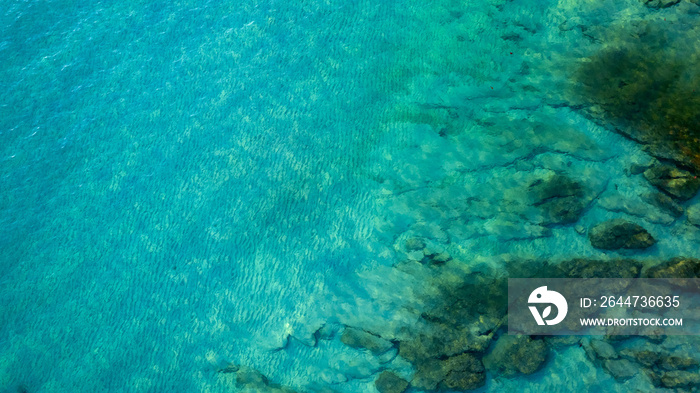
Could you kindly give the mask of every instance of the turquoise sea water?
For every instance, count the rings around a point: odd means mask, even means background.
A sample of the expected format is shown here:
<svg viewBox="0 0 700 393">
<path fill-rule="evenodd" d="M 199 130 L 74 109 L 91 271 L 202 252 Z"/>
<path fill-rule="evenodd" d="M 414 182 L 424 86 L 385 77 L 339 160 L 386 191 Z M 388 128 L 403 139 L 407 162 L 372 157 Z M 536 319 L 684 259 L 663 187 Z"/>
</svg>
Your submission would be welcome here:
<svg viewBox="0 0 700 393">
<path fill-rule="evenodd" d="M 421 259 L 402 246 L 409 237 L 421 236 L 435 252 L 448 252 L 462 271 L 499 268 L 514 258 L 606 257 L 579 231 L 605 219 L 622 216 L 641 222 L 660 242 L 650 250 L 613 254 L 647 259 L 698 255 L 699 227 L 650 207 L 638 196 L 653 189 L 644 178 L 627 174 L 628 165 L 652 160 L 638 144 L 617 134 L 568 105 L 570 73 L 583 58 L 603 46 L 621 25 L 667 20 L 682 49 L 695 40 L 699 7 L 689 1 L 656 11 L 637 1 L 607 2 L 481 0 L 474 2 L 267 1 L 94 2 L 5 0 L 0 29 L 0 392 L 201 392 L 274 391 L 274 387 L 251 387 L 220 371 L 232 363 L 255 369 L 274 382 L 299 391 L 374 392 L 376 375 L 387 368 L 410 380 L 414 368 L 400 357 L 380 358 L 344 345 L 338 338 L 344 326 L 362 327 L 394 340 L 417 324 L 423 296 L 431 293 L 429 272 L 394 268 L 400 262 Z M 577 346 L 554 350 L 543 372 L 508 379 L 488 374 L 484 391 L 602 390 L 621 391 L 652 386 L 643 375 L 618 384 Z M 592 201 L 576 225 L 543 226 L 521 191 L 536 178 L 555 172 L 570 173 L 590 190 Z M 319 340 L 322 325 L 333 331 Z"/>
</svg>

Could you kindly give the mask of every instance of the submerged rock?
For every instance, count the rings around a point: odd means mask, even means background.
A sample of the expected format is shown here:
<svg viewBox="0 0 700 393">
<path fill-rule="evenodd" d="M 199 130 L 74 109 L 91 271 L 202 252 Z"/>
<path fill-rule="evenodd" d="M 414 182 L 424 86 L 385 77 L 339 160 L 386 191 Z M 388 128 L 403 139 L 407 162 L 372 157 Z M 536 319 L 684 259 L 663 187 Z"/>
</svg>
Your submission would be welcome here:
<svg viewBox="0 0 700 393">
<path fill-rule="evenodd" d="M 254 391 L 262 393 L 297 393 L 292 389 L 282 385 L 270 382 L 267 377 L 257 370 L 249 367 L 230 364 L 221 369 L 217 372 L 227 375 L 234 375 L 238 386 L 249 391 Z"/>
<path fill-rule="evenodd" d="M 518 374 L 531 374 L 538 370 L 545 362 L 549 351 L 543 340 L 534 340 L 527 336 L 501 336 L 496 342 L 493 351 L 484 358 L 484 363 L 489 370 L 497 372 L 505 376 L 512 376 Z"/>
<path fill-rule="evenodd" d="M 603 367 L 618 381 L 624 381 L 633 377 L 638 374 L 640 370 L 638 366 L 626 359 L 608 359 L 603 362 Z"/>
<path fill-rule="evenodd" d="M 695 196 L 700 188 L 700 180 L 694 175 L 687 171 L 679 169 L 673 165 L 657 165 L 644 171 L 644 177 L 653 185 L 661 190 L 678 199 L 683 200 L 687 200 Z"/>
<path fill-rule="evenodd" d="M 375 386 L 380 393 L 402 393 L 408 388 L 409 384 L 407 381 L 397 375 L 393 372 L 388 370 L 381 373 L 375 381 Z"/>
<path fill-rule="evenodd" d="M 489 334 L 481 335 L 473 334 L 468 327 L 458 327 L 452 328 L 442 325 L 438 325 L 430 335 L 422 334 L 410 340 L 402 341 L 399 346 L 399 355 L 410 362 L 417 363 L 433 358 L 447 358 L 461 353 L 468 352 L 478 353 L 486 350 L 491 342 L 492 336 Z"/>
<path fill-rule="evenodd" d="M 429 335 L 421 334 L 410 340 L 401 341 L 399 345 L 399 356 L 415 364 L 431 358 L 441 356 L 439 345 L 433 337 Z"/>
<path fill-rule="evenodd" d="M 557 276 L 567 278 L 632 278 L 639 277 L 642 267 L 642 263 L 631 259 L 612 260 L 608 261 L 578 258 L 560 263 L 557 267 L 559 271 Z"/>
<path fill-rule="evenodd" d="M 689 223 L 696 226 L 700 226 L 700 204 L 696 204 L 689 207 L 688 206 L 687 213 L 687 219 Z"/>
<path fill-rule="evenodd" d="M 664 387 L 671 388 L 677 388 L 695 386 L 700 384 L 700 373 L 680 370 L 670 371 L 663 374 L 661 378 L 661 383 Z"/>
<path fill-rule="evenodd" d="M 613 359 L 619 357 L 615 350 L 613 346 L 607 342 L 602 340 L 591 340 L 590 346 L 595 353 L 596 357 L 603 359 Z"/>
<path fill-rule="evenodd" d="M 421 362 L 416 365 L 416 373 L 411 383 L 413 387 L 430 391 L 459 390 L 468 390 L 475 389 L 484 385 L 485 381 L 485 369 L 480 359 L 472 354 L 466 353 L 443 360 L 435 359 L 431 359 Z"/>
<path fill-rule="evenodd" d="M 438 253 L 427 255 L 426 258 L 428 263 L 432 265 L 440 265 L 445 263 L 452 259 L 449 253 L 443 252 L 439 253 Z"/>
<path fill-rule="evenodd" d="M 652 165 L 648 164 L 632 163 L 634 164 L 631 164 L 628 170 L 629 174 L 632 175 L 637 175 L 641 174 L 649 168 Z"/>
<path fill-rule="evenodd" d="M 422 238 L 416 237 L 406 239 L 405 246 L 408 251 L 421 251 L 426 248 L 426 244 L 424 240 Z"/>
<path fill-rule="evenodd" d="M 693 279 L 700 277 L 700 260 L 693 258 L 677 257 L 657 265 L 651 267 L 646 270 L 645 276 L 651 278 L 675 278 L 670 284 L 682 287 L 694 288 L 700 291 L 700 285 Z"/>
<path fill-rule="evenodd" d="M 700 110 L 700 96 L 696 93 L 700 88 L 700 75 L 697 71 L 697 63 L 693 57 L 687 56 L 683 48 L 694 47 L 697 40 L 694 35 L 670 35 L 665 21 L 623 24 L 618 30 L 610 29 L 604 46 L 580 64 L 579 69 L 572 76 L 572 96 L 580 99 L 591 108 L 589 115 L 596 117 L 603 117 L 619 132 L 644 145 L 645 150 L 656 157 L 673 161 L 700 172 Z M 661 8 L 678 3 L 678 0 L 642 0 L 647 6 Z"/>
<path fill-rule="evenodd" d="M 256 370 L 251 368 L 245 367 L 241 367 L 236 374 L 236 380 L 238 384 L 245 385 L 249 387 L 263 387 L 267 386 L 269 382 L 263 374 Z"/>
<path fill-rule="evenodd" d="M 638 350 L 624 349 L 620 352 L 620 356 L 626 359 L 634 361 L 644 366 L 649 367 L 653 366 L 658 362 L 660 358 L 660 354 L 658 352 L 649 350 Z"/>
<path fill-rule="evenodd" d="M 443 366 L 444 361 L 441 361 L 437 359 L 428 359 L 414 364 L 416 368 L 416 372 L 411 382 L 411 385 L 416 388 L 430 391 L 437 390 L 439 383 L 443 381 L 447 374 L 447 370 Z"/>
<path fill-rule="evenodd" d="M 675 218 L 679 218 L 683 215 L 684 211 L 683 207 L 681 206 L 668 196 L 662 193 L 657 192 L 653 193 L 646 194 L 642 197 L 646 202 L 656 207 Z"/>
<path fill-rule="evenodd" d="M 669 225 L 673 223 L 675 219 L 672 215 L 660 209 L 655 209 L 649 206 L 653 201 L 645 201 L 641 198 L 633 198 L 617 193 L 610 193 L 606 195 L 599 197 L 597 202 L 599 206 L 613 213 L 622 213 L 636 217 L 642 217 L 648 222 L 656 223 L 664 225 Z M 670 200 L 671 198 L 665 195 L 657 193 Z"/>
<path fill-rule="evenodd" d="M 533 201 L 533 206 L 537 207 L 541 210 L 544 217 L 544 224 L 568 224 L 576 222 L 580 217 L 587 204 L 582 185 L 566 176 L 559 174 L 555 174 L 546 179 L 540 179 L 530 184 L 528 190 Z"/>
<path fill-rule="evenodd" d="M 677 257 L 670 260 L 649 268 L 646 272 L 646 276 L 652 278 L 693 278 L 700 277 L 700 260 L 693 258 Z"/>
<path fill-rule="evenodd" d="M 659 363 L 659 367 L 666 370 L 679 370 L 691 368 L 698 366 L 700 363 L 695 359 L 690 357 L 684 356 L 675 356 L 666 356 L 662 358 Z"/>
<path fill-rule="evenodd" d="M 601 249 L 611 250 L 622 249 L 643 249 L 654 245 L 656 241 L 644 228 L 637 224 L 621 219 L 613 219 L 599 224 L 590 229 L 589 234 L 589 239 L 594 247 Z"/>
<path fill-rule="evenodd" d="M 343 343 L 353 348 L 366 349 L 370 351 L 375 355 L 380 355 L 386 352 L 394 346 L 391 342 L 371 333 L 367 332 L 363 330 L 350 327 L 347 327 L 343 332 L 341 339 Z"/>
<path fill-rule="evenodd" d="M 485 369 L 480 359 L 471 354 L 466 353 L 448 359 L 444 362 L 444 366 L 447 371 L 446 377 L 440 385 L 443 389 L 454 390 L 468 390 L 475 389 L 484 385 L 485 381 Z"/>
</svg>

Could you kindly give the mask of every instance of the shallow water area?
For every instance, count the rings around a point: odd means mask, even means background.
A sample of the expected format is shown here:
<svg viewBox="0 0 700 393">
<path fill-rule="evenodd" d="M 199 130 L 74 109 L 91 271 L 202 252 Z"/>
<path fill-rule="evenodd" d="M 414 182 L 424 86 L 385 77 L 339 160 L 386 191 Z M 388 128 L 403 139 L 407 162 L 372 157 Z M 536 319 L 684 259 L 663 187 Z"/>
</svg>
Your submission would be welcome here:
<svg viewBox="0 0 700 393">
<path fill-rule="evenodd" d="M 504 276 L 542 273 L 576 259 L 620 267 L 619 259 L 636 260 L 639 275 L 675 257 L 698 258 L 700 215 L 693 162 L 683 149 L 694 144 L 686 105 L 673 106 L 675 88 L 655 89 L 653 107 L 667 103 L 664 122 L 686 133 L 670 142 L 653 133 L 635 134 L 633 130 L 655 129 L 654 117 L 624 118 L 625 105 L 610 101 L 610 91 L 594 95 L 583 64 L 596 64 L 596 54 L 615 46 L 633 50 L 631 37 L 650 37 L 644 50 L 653 51 L 668 40 L 667 53 L 687 52 L 687 65 L 697 60 L 699 6 L 692 1 L 538 2 L 492 0 L 462 3 L 452 1 L 375 3 L 367 2 L 177 2 L 162 8 L 143 2 L 76 4 L 59 1 L 10 2 L 0 17 L 0 144 L 3 189 L 0 195 L 0 391 L 21 391 L 400 392 L 403 381 L 410 391 L 670 390 L 695 387 L 694 338 L 611 340 L 589 336 L 578 341 L 505 338 L 500 304 L 479 298 L 489 292 L 498 300 Z M 592 229 L 615 218 L 636 224 L 655 240 L 652 246 L 608 249 L 591 240 Z M 541 363 L 507 361 L 520 348 L 539 351 Z M 641 349 L 661 354 L 656 363 L 644 364 Z M 630 95 L 628 74 L 611 77 Z M 663 164 L 684 184 L 669 184 Z M 692 73 L 669 85 L 696 81 Z"/>
</svg>

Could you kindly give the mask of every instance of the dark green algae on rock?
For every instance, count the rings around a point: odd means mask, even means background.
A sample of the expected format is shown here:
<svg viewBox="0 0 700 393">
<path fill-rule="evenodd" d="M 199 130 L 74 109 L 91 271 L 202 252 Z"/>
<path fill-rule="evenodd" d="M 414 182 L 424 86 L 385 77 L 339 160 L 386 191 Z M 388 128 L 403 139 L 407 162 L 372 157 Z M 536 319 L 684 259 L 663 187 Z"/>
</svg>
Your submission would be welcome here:
<svg viewBox="0 0 700 393">
<path fill-rule="evenodd" d="M 507 277 L 542 278 L 623 278 L 656 277 L 696 277 L 700 275 L 700 259 L 678 257 L 665 261 L 641 261 L 629 258 L 604 260 L 598 259 L 574 258 L 556 263 L 540 260 L 518 259 L 509 260 L 503 269 L 477 272 L 464 272 L 462 276 L 455 278 L 455 272 L 449 268 L 461 262 L 453 260 L 445 264 L 424 266 L 437 274 L 424 284 L 438 287 L 423 304 L 431 304 L 429 308 L 420 312 L 418 327 L 407 327 L 402 336 L 389 340 L 377 334 L 357 328 L 347 328 L 341 339 L 348 346 L 382 352 L 390 345 L 397 346 L 399 356 L 413 365 L 414 373 L 411 378 L 404 379 L 389 369 L 382 370 L 375 376 L 375 385 L 380 392 L 401 392 L 419 390 L 430 392 L 475 390 L 485 385 L 489 374 L 495 377 L 516 378 L 546 369 L 552 348 L 581 344 L 581 337 L 558 337 L 512 336 L 505 334 L 507 319 Z M 595 364 L 621 383 L 640 373 L 648 374 L 655 387 L 668 388 L 686 388 L 694 381 L 690 376 L 697 368 L 697 359 L 688 356 L 669 354 L 662 349 L 663 336 L 637 338 L 653 344 L 653 350 L 620 350 L 631 337 L 611 336 L 598 339 L 590 345 L 590 357 Z"/>
<path fill-rule="evenodd" d="M 627 249 L 642 249 L 650 247 L 657 242 L 650 233 L 640 225 L 621 219 L 613 219 L 598 224 L 591 228 L 589 232 L 589 238 L 592 246 L 596 248 L 608 250 Z"/>
<path fill-rule="evenodd" d="M 533 339 L 527 336 L 518 336 L 504 335 L 495 342 L 493 349 L 483 360 L 489 369 L 507 377 L 511 377 L 520 374 L 531 374 L 537 371 L 545 363 L 549 350 L 544 340 L 538 339 Z"/>
<path fill-rule="evenodd" d="M 644 171 L 644 176 L 649 182 L 660 190 L 677 199 L 683 201 L 690 199 L 695 196 L 700 188 L 700 179 L 695 175 L 689 172 L 667 164 L 660 164 L 652 167 Z"/>
<path fill-rule="evenodd" d="M 399 356 L 413 364 L 416 371 L 409 384 L 414 388 L 429 391 L 471 390 L 485 385 L 487 372 L 506 377 L 531 374 L 546 367 L 551 347 L 546 340 L 527 336 L 509 336 L 505 334 L 507 306 L 507 275 L 515 277 L 639 277 L 643 265 L 635 260 L 624 259 L 612 261 L 574 259 L 554 265 L 544 262 L 525 260 L 511 261 L 506 268 L 509 273 L 498 272 L 465 274 L 460 280 L 442 280 L 438 275 L 434 285 L 440 286 L 438 298 L 428 302 L 435 306 L 421 313 L 421 319 L 428 328 L 414 333 L 399 341 Z M 441 265 L 433 269 L 443 269 Z"/>
<path fill-rule="evenodd" d="M 680 257 L 676 257 L 653 266 L 646 270 L 645 275 L 650 278 L 696 278 L 700 277 L 700 260 L 695 258 Z"/>
<path fill-rule="evenodd" d="M 411 383 L 413 387 L 431 391 L 447 391 L 456 383 L 454 378 L 448 381 L 447 376 L 461 376 L 461 388 L 465 390 L 477 388 L 485 383 L 485 373 L 489 372 L 506 377 L 531 374 L 546 367 L 550 349 L 549 341 L 527 336 L 509 336 L 504 333 L 507 308 L 507 276 L 478 273 L 467 276 L 461 284 L 447 286 L 441 290 L 443 298 L 432 310 L 423 313 L 422 317 L 431 323 L 432 331 L 421 333 L 412 339 L 399 342 L 399 355 L 415 365 L 416 373 Z M 527 260 L 511 262 L 506 268 L 508 275 L 515 277 L 592 278 L 636 278 L 646 276 L 687 276 L 700 267 L 700 261 L 680 257 L 656 264 L 645 271 L 645 263 L 632 259 L 599 260 L 595 259 L 575 258 L 555 264 Z M 619 381 L 624 381 L 632 376 L 631 372 L 638 369 L 631 361 L 611 355 L 609 360 L 601 365 Z M 480 314 L 487 322 L 480 325 L 475 321 Z M 573 345 L 578 342 L 577 338 L 567 345 Z M 457 363 L 461 368 L 455 370 Z"/>
<path fill-rule="evenodd" d="M 586 105 L 588 114 L 609 123 L 618 132 L 642 144 L 649 153 L 661 159 L 671 161 L 677 166 L 686 168 L 697 175 L 700 171 L 700 70 L 697 66 L 700 57 L 697 44 L 700 40 L 700 30 L 690 28 L 674 34 L 666 23 L 643 21 L 636 21 L 615 29 L 610 29 L 602 38 L 601 48 L 582 60 L 572 74 L 573 103 Z"/>
<path fill-rule="evenodd" d="M 380 393 L 404 393 L 409 386 L 409 382 L 402 378 L 393 372 L 388 370 L 384 370 L 378 377 L 375 381 L 375 386 Z"/>
<path fill-rule="evenodd" d="M 543 214 L 543 225 L 556 224 L 570 224 L 578 221 L 586 207 L 593 198 L 586 191 L 584 186 L 579 182 L 572 179 L 566 175 L 557 173 L 545 178 L 539 179 L 530 184 L 528 188 L 528 192 L 532 201 L 532 205 L 540 209 Z"/>
<path fill-rule="evenodd" d="M 380 355 L 386 352 L 394 346 L 391 342 L 369 332 L 351 327 L 347 327 L 343 332 L 341 339 L 343 343 L 353 348 L 362 348 L 367 349 L 375 355 Z"/>
</svg>

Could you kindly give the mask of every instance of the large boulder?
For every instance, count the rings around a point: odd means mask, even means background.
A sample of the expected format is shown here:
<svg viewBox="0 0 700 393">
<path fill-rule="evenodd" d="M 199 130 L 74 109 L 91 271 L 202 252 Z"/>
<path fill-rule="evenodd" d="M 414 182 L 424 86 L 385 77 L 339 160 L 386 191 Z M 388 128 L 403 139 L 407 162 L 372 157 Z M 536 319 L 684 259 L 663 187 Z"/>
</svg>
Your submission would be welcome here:
<svg viewBox="0 0 700 393">
<path fill-rule="evenodd" d="M 436 359 L 429 359 L 413 363 L 416 368 L 416 371 L 410 385 L 416 388 L 429 391 L 433 391 L 438 389 L 438 385 L 443 381 L 447 374 L 447 371 L 444 366 L 444 361 Z"/>
<path fill-rule="evenodd" d="M 409 383 L 405 380 L 391 371 L 385 370 L 387 371 L 382 372 L 375 381 L 375 386 L 380 393 L 402 393 L 409 387 Z"/>
<path fill-rule="evenodd" d="M 483 364 L 479 358 L 469 352 L 442 360 L 436 359 L 429 359 L 415 364 L 416 368 L 416 372 L 412 381 L 411 385 L 416 388 L 429 391 L 452 391 L 457 390 L 462 391 L 475 389 L 485 384 L 485 369 Z"/>
<path fill-rule="evenodd" d="M 695 196 L 700 188 L 700 179 L 691 173 L 671 165 L 661 164 L 647 169 L 644 173 L 644 177 L 654 186 L 672 196 L 680 200 L 687 200 Z"/>
<path fill-rule="evenodd" d="M 599 224 L 593 227 L 589 232 L 589 240 L 593 246 L 600 249 L 613 250 L 624 248 L 625 249 L 642 249 L 647 248 L 655 244 L 656 240 L 645 229 L 639 225 L 622 219 L 613 219 Z"/>
<path fill-rule="evenodd" d="M 375 355 L 380 355 L 386 352 L 394 346 L 391 342 L 371 333 L 367 332 L 363 330 L 350 327 L 347 327 L 344 331 L 341 337 L 341 341 L 345 344 L 353 348 L 363 349 L 367 349 Z"/>
</svg>

